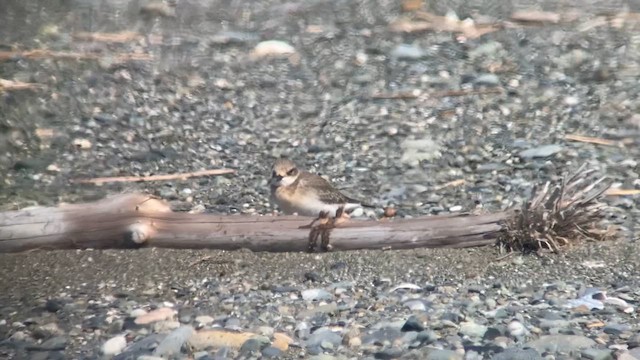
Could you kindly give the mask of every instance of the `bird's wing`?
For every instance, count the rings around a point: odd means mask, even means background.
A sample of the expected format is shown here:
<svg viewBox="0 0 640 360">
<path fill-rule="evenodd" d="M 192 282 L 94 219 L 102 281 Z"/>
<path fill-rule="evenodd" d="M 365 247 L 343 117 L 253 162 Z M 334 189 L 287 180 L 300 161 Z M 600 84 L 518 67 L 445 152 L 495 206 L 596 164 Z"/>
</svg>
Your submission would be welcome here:
<svg viewBox="0 0 640 360">
<path fill-rule="evenodd" d="M 359 200 L 348 197 L 337 190 L 326 180 L 320 176 L 310 173 L 306 173 L 302 180 L 305 187 L 313 188 L 319 200 L 325 203 L 332 204 L 358 204 L 365 207 L 375 207 L 371 205 L 366 204 Z"/>
</svg>

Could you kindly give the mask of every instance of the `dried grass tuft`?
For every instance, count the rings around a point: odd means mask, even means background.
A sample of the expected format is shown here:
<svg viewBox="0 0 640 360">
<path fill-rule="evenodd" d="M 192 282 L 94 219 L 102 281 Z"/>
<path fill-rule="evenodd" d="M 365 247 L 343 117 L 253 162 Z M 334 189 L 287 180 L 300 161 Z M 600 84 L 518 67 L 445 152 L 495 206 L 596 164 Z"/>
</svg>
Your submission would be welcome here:
<svg viewBox="0 0 640 360">
<path fill-rule="evenodd" d="M 585 170 L 584 164 L 574 175 L 568 178 L 563 178 L 560 184 L 553 185 L 549 181 L 541 188 L 537 186 L 532 190 L 531 198 L 505 222 L 503 232 L 498 240 L 502 250 L 512 251 L 519 250 L 524 252 L 539 251 L 559 252 L 563 247 L 583 241 L 599 241 L 608 239 L 614 235 L 612 228 L 603 228 L 602 222 L 607 205 L 598 200 L 611 185 L 606 177 L 597 178 L 594 170 Z"/>
</svg>

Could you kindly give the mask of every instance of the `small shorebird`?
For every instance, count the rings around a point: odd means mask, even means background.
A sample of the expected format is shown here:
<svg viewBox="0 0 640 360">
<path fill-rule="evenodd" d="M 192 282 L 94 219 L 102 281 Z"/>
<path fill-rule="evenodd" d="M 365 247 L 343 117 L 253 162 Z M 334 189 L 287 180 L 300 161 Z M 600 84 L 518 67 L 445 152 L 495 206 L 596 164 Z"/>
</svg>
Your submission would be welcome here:
<svg viewBox="0 0 640 360">
<path fill-rule="evenodd" d="M 295 163 L 287 159 L 279 159 L 273 164 L 271 178 L 269 182 L 272 199 L 284 213 L 289 214 L 297 213 L 297 215 L 318 217 L 320 212 L 324 212 L 330 217 L 335 217 L 339 208 L 343 207 L 345 215 L 360 207 L 366 207 L 373 208 L 374 206 L 366 204 L 346 196 L 336 189 L 326 180 L 320 176 L 298 169 Z"/>
</svg>

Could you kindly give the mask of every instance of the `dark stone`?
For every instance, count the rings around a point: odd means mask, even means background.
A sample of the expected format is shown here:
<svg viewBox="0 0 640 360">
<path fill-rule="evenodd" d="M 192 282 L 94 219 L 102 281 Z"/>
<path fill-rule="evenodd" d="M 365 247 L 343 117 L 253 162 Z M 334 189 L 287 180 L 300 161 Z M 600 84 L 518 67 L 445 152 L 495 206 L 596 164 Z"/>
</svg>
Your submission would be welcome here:
<svg viewBox="0 0 640 360">
<path fill-rule="evenodd" d="M 306 272 L 304 275 L 305 280 L 308 281 L 314 282 L 318 282 L 321 280 L 321 276 L 318 273 L 314 272 Z"/>
<path fill-rule="evenodd" d="M 402 332 L 416 331 L 419 332 L 424 330 L 424 327 L 421 321 L 415 316 L 410 316 L 405 323 L 401 329 Z"/>
<path fill-rule="evenodd" d="M 263 349 L 261 353 L 264 358 L 279 358 L 282 356 L 283 352 L 279 349 L 275 347 L 271 346 L 268 346 Z"/>
<path fill-rule="evenodd" d="M 502 332 L 498 329 L 494 327 L 489 327 L 485 333 L 483 337 L 483 340 L 487 341 L 491 341 L 500 336 L 502 336 Z"/>
<path fill-rule="evenodd" d="M 49 299 L 46 301 L 45 308 L 46 311 L 54 313 L 64 308 L 65 302 L 64 300 L 57 298 L 52 298 L 54 299 Z"/>
</svg>

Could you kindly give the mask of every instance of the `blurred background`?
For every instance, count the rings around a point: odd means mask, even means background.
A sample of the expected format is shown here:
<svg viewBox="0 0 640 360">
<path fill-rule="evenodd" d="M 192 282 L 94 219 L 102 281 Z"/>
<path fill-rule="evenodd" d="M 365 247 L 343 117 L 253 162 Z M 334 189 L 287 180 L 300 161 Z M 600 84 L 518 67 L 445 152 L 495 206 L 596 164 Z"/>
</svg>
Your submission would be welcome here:
<svg viewBox="0 0 640 360">
<path fill-rule="evenodd" d="M 379 205 L 396 204 L 404 216 L 476 209 L 500 210 L 523 201 L 533 184 L 557 177 L 585 162 L 613 178 L 618 188 L 638 189 L 638 137 L 640 118 L 637 107 L 640 46 L 638 1 L 437 1 L 421 0 L 389 1 L 250 1 L 109 1 L 67 0 L 52 1 L 4 0 L 0 14 L 0 78 L 4 79 L 0 105 L 0 199 L 3 209 L 97 199 L 114 192 L 144 191 L 170 200 L 175 209 L 229 213 L 266 213 L 269 209 L 267 178 L 272 161 L 286 155 L 308 170 L 325 175 L 347 193 Z M 108 183 L 99 187 L 70 182 L 78 178 L 184 173 L 215 168 L 236 168 L 238 175 L 143 183 Z M 637 196 L 619 196 L 608 199 L 620 210 L 621 223 L 637 212 Z"/>
</svg>

